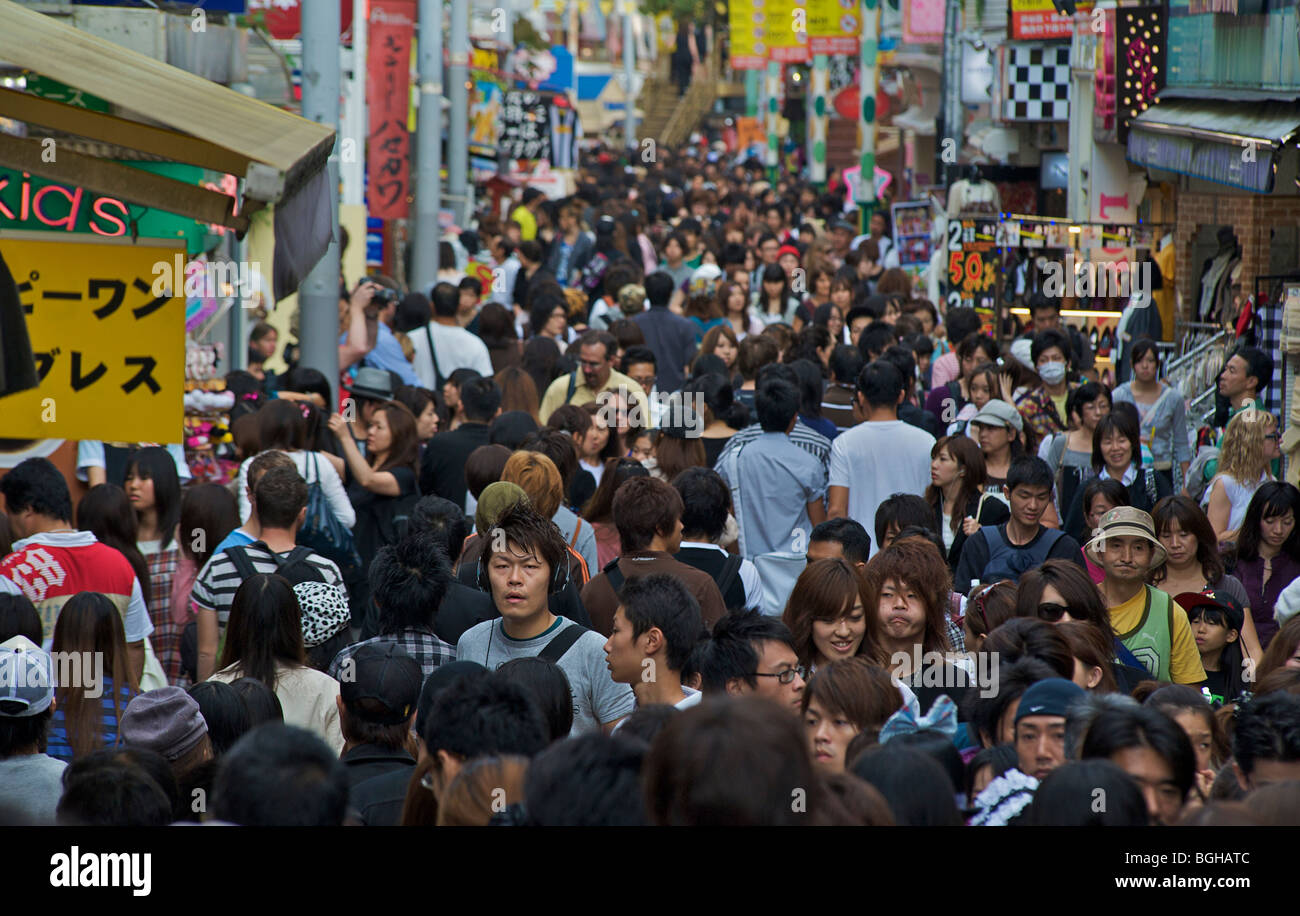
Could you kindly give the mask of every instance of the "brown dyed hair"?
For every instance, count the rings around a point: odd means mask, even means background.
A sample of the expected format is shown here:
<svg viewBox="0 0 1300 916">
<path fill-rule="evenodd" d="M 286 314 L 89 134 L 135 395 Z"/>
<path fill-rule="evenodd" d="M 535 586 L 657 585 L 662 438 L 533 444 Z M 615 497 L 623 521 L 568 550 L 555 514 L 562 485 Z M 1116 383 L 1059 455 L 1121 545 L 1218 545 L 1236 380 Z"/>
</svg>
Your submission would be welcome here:
<svg viewBox="0 0 1300 916">
<path fill-rule="evenodd" d="M 702 355 L 714 353 L 719 337 L 726 337 L 733 346 L 739 350 L 739 342 L 732 326 L 728 323 L 716 326 L 705 333 L 698 351 L 697 359 Z M 736 362 L 738 364 L 739 357 L 737 353 Z"/>
<path fill-rule="evenodd" d="M 478 758 L 467 762 L 447 788 L 437 809 L 436 826 L 487 826 L 494 812 L 494 807 L 503 802 L 507 805 L 522 802 L 524 798 L 524 782 L 528 766 L 528 759 L 517 756 Z M 505 796 L 502 801 L 496 790 L 502 790 Z"/>
<path fill-rule="evenodd" d="M 1063 621 L 1055 627 L 1065 638 L 1069 645 L 1072 656 L 1088 668 L 1098 667 L 1102 672 L 1102 678 L 1094 690 L 1101 692 L 1113 693 L 1119 690 L 1111 665 L 1111 661 L 1114 655 L 1113 640 L 1092 624 L 1074 621 Z"/>
<path fill-rule="evenodd" d="M 376 411 L 385 413 L 390 429 L 392 442 L 386 460 L 380 465 L 374 464 L 375 456 L 369 456 L 375 471 L 390 471 L 397 468 L 407 468 L 418 476 L 418 464 L 420 440 L 418 436 L 416 418 L 405 405 L 395 402 L 387 402 L 380 405 Z"/>
<path fill-rule="evenodd" d="M 655 456 L 659 470 L 667 480 L 673 480 L 683 471 L 693 467 L 708 467 L 707 456 L 702 438 L 678 438 L 661 432 L 655 442 Z"/>
<path fill-rule="evenodd" d="M 1286 668 L 1286 661 L 1294 655 L 1297 647 L 1300 643 L 1300 614 L 1289 619 L 1272 638 L 1255 674 L 1260 680 L 1277 670 Z"/>
<path fill-rule="evenodd" d="M 1071 560 L 1052 559 L 1022 574 L 1018 582 L 1016 616 L 1038 619 L 1038 606 L 1048 584 L 1060 593 L 1074 618 L 1085 619 L 1105 634 L 1112 634 L 1109 613 L 1088 573 Z"/>
<path fill-rule="evenodd" d="M 812 639 L 814 621 L 837 621 L 849 615 L 857 601 L 861 601 L 867 625 L 865 633 L 856 655 L 880 662 L 882 654 L 878 642 L 878 614 L 871 613 L 877 603 L 872 598 L 862 571 L 840 559 L 825 559 L 811 562 L 798 577 L 783 614 L 783 621 L 791 632 L 800 664 L 811 665 L 816 651 Z"/>
<path fill-rule="evenodd" d="M 764 366 L 777 361 L 779 354 L 779 349 L 775 341 L 768 337 L 750 334 L 739 343 L 736 367 L 745 380 L 756 378 L 758 371 Z"/>
<path fill-rule="evenodd" d="M 835 661 L 817 671 L 808 683 L 801 700 L 801 713 L 805 714 L 814 699 L 829 713 L 844 715 L 861 733 L 878 736 L 880 730 L 891 715 L 903 706 L 903 697 L 888 671 L 862 657 L 854 657 Z"/>
<path fill-rule="evenodd" d="M 950 649 L 946 633 L 946 621 L 951 592 L 951 576 L 948 565 L 933 542 L 920 537 L 908 537 L 896 541 L 878 553 L 868 562 L 865 572 L 870 595 L 878 596 L 886 583 L 892 580 L 912 588 L 922 597 L 926 607 L 926 618 L 922 639 L 922 650 L 944 652 Z M 876 606 L 867 612 L 879 616 L 878 600 Z"/>
<path fill-rule="evenodd" d="M 503 413 L 518 411 L 526 413 L 536 421 L 538 419 L 539 397 L 536 385 L 529 373 L 517 366 L 509 366 L 498 372 L 494 378 L 502 394 L 500 408 Z"/>
<path fill-rule="evenodd" d="M 433 791 L 423 786 L 422 779 L 434 770 L 436 758 L 432 757 L 412 768 L 399 822 L 401 826 L 434 826 L 438 820 L 438 804 Z"/>
<path fill-rule="evenodd" d="M 103 653 L 105 675 L 112 679 L 112 702 L 115 718 L 120 719 L 130 697 L 138 693 L 138 687 L 127 666 L 125 638 L 121 616 L 108 597 L 96 592 L 79 592 L 63 605 L 54 626 L 52 651 L 70 653 L 81 659 L 93 657 L 93 653 Z M 104 746 L 102 698 L 88 698 L 85 686 L 57 685 L 56 690 L 56 705 L 63 711 L 67 738 L 75 760 Z M 122 689 L 127 690 L 127 699 L 122 698 Z"/>
<path fill-rule="evenodd" d="M 684 511 L 682 500 L 676 489 L 668 482 L 651 477 L 636 477 L 625 481 L 615 493 L 612 505 L 613 518 L 620 537 L 621 551 L 623 555 L 648 549 L 655 536 L 671 534 Z"/>
<path fill-rule="evenodd" d="M 560 473 L 550 458 L 539 452 L 517 451 L 507 460 L 500 480 L 516 484 L 524 490 L 536 511 L 545 518 L 550 519 L 558 509 L 563 497 L 563 485 Z"/>
<path fill-rule="evenodd" d="M 967 624 L 972 634 L 986 637 L 1007 621 L 1017 616 L 1017 583 L 1008 580 L 979 586 L 971 591 L 965 613 Z"/>
<path fill-rule="evenodd" d="M 1182 495 L 1172 495 L 1159 500 L 1152 510 L 1151 515 L 1157 537 L 1167 532 L 1172 522 L 1176 520 L 1182 529 L 1192 534 L 1197 540 L 1197 558 L 1207 582 L 1212 585 L 1218 583 L 1225 575 L 1225 567 L 1218 550 L 1218 538 L 1207 515 L 1194 500 Z M 1167 564 L 1162 564 L 1148 575 L 1150 583 L 1156 586 L 1165 579 L 1167 574 Z"/>
<path fill-rule="evenodd" d="M 987 479 L 987 472 L 983 454 L 977 443 L 965 435 L 953 435 L 940 438 L 931 450 L 931 459 L 937 458 L 941 450 L 946 449 L 949 454 L 966 473 L 957 498 L 957 505 L 948 507 L 951 514 L 951 530 L 955 533 L 960 530 L 968 503 L 972 497 L 979 493 Z M 942 490 L 932 483 L 925 491 L 925 499 L 934 509 L 937 515 L 942 515 Z"/>
</svg>

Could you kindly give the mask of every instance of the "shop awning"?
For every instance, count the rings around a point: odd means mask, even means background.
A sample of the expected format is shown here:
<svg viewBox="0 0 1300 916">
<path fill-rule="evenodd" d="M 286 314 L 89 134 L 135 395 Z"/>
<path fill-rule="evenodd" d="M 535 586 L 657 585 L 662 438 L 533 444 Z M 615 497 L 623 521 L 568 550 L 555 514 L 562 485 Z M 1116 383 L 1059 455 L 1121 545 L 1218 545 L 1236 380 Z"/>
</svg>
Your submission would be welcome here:
<svg viewBox="0 0 1300 916">
<path fill-rule="evenodd" d="M 1268 193 L 1272 191 L 1276 160 L 1283 146 L 1300 128 L 1300 106 L 1287 102 L 1244 103 L 1181 99 L 1168 99 L 1146 110 L 1132 123 L 1128 137 L 1127 158 L 1137 164 L 1181 174 L 1256 193 Z"/>
<path fill-rule="evenodd" d="M 287 295 L 323 253 L 333 232 L 326 164 L 336 136 L 332 129 L 248 97 L 203 78 L 95 36 L 8 0 L 0 0 L 0 59 L 107 100 L 128 117 L 100 113 L 14 90 L 0 90 L 0 115 L 22 121 L 56 139 L 53 157 L 42 137 L 0 136 L 0 164 L 139 204 L 246 232 L 251 214 L 269 204 L 276 204 L 276 298 Z M 113 158 L 162 159 L 184 162 L 232 175 L 244 181 L 243 200 L 212 190 L 166 179 L 94 154 L 99 143 L 124 153 Z"/>
</svg>

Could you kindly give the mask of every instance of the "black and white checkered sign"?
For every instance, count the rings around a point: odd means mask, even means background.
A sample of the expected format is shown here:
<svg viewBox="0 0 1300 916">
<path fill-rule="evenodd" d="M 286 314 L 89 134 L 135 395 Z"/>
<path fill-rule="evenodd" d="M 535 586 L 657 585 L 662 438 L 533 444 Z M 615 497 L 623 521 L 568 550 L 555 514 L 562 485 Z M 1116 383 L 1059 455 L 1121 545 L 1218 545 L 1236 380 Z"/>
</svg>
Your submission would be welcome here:
<svg viewBox="0 0 1300 916">
<path fill-rule="evenodd" d="M 1067 43 L 1044 46 L 1010 46 L 1006 48 L 1004 80 L 1003 116 L 1005 120 L 1037 122 L 1054 121 L 1069 121 L 1070 69 L 1070 47 Z"/>
</svg>

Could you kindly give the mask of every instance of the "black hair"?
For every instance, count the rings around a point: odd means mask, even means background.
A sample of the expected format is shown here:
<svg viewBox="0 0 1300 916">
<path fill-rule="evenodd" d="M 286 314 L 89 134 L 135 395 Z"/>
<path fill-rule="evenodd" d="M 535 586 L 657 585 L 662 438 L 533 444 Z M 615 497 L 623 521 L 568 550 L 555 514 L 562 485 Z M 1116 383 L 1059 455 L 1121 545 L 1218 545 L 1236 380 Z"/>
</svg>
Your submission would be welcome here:
<svg viewBox="0 0 1300 916">
<path fill-rule="evenodd" d="M 432 289 L 430 298 L 432 302 L 433 315 L 439 317 L 450 318 L 455 316 L 459 306 L 459 288 L 451 283 L 439 282 Z"/>
<path fill-rule="evenodd" d="M 641 791 L 640 774 L 646 748 L 641 742 L 620 735 L 588 734 L 557 743 L 536 756 L 529 766 L 525 781 L 525 804 L 530 824 L 554 827 L 621 827 L 644 826 L 647 822 Z"/>
<path fill-rule="evenodd" d="M 485 755 L 514 754 L 531 758 L 548 744 L 548 731 L 543 715 L 525 687 L 504 678 L 461 678 L 441 691 L 433 702 L 420 733 L 429 755 L 442 751 L 465 759 Z"/>
<path fill-rule="evenodd" d="M 897 343 L 897 337 L 891 325 L 878 321 L 873 321 L 862 330 L 855 343 L 865 360 L 873 355 L 876 360 L 891 346 Z"/>
<path fill-rule="evenodd" d="M 1296 523 L 1281 549 L 1281 553 L 1293 560 L 1300 560 L 1300 491 L 1293 484 L 1283 481 L 1266 481 L 1260 485 L 1251 498 L 1240 528 L 1237 549 L 1239 559 L 1253 560 L 1259 556 L 1262 522 L 1266 519 L 1286 514 L 1290 510 Z"/>
<path fill-rule="evenodd" d="M 963 787 L 965 780 L 965 767 L 960 753 L 956 748 L 951 739 L 940 732 L 932 729 L 921 729 L 916 732 L 898 735 L 891 739 L 888 743 L 891 747 L 905 747 L 923 753 L 940 765 L 952 784 L 951 794 L 955 794 Z"/>
<path fill-rule="evenodd" d="M 910 347 L 905 347 L 900 344 L 893 344 L 885 349 L 881 356 L 882 359 L 894 365 L 904 380 L 904 386 L 911 386 L 916 380 L 917 370 L 915 358 Z"/>
<path fill-rule="evenodd" d="M 1139 338 L 1130 345 L 1129 350 L 1129 361 L 1131 366 L 1142 360 L 1149 353 L 1153 353 L 1157 362 L 1157 367 L 1159 364 L 1160 354 L 1154 341 L 1150 338 L 1145 336 Z"/>
<path fill-rule="evenodd" d="M 31 600 L 23 594 L 0 593 L 0 644 L 16 636 L 23 635 L 37 645 L 41 645 L 43 641 L 43 629 L 40 616 Z"/>
<path fill-rule="evenodd" d="M 187 691 L 198 705 L 206 725 L 214 756 L 219 757 L 231 748 L 252 726 L 248 707 L 238 691 L 228 683 L 210 680 L 192 685 Z"/>
<path fill-rule="evenodd" d="M 473 529 L 473 524 L 461 507 L 451 501 L 435 495 L 429 495 L 421 498 L 412 509 L 407 532 L 409 536 L 421 531 L 437 539 L 446 553 L 448 562 L 455 563 L 459 558 L 464 542 Z"/>
<path fill-rule="evenodd" d="M 277 826 L 300 827 L 341 826 L 347 811 L 349 784 L 347 771 L 335 752 L 319 737 L 303 728 L 272 723 L 256 727 L 239 740 L 222 759 L 218 768 L 213 791 L 212 808 L 215 819 L 245 826 Z"/>
<path fill-rule="evenodd" d="M 620 364 L 620 371 L 624 373 L 634 364 L 645 364 L 658 365 L 654 351 L 647 346 L 637 345 L 626 349 Z"/>
<path fill-rule="evenodd" d="M 652 307 L 661 306 L 667 306 L 672 296 L 675 286 L 673 279 L 669 274 L 663 271 L 656 271 L 648 276 L 645 280 L 644 287 L 646 291 L 646 295 Z"/>
<path fill-rule="evenodd" d="M 1019 487 L 1045 488 L 1051 491 L 1054 484 L 1054 478 L 1049 465 L 1042 459 L 1034 455 L 1022 455 L 1013 459 L 1008 470 L 1006 486 L 1006 492 L 1009 493 Z"/>
<path fill-rule="evenodd" d="M 1050 348 L 1055 347 L 1061 351 L 1068 366 L 1073 363 L 1073 356 L 1069 340 L 1065 333 L 1054 329 L 1047 329 L 1034 335 L 1031 346 L 1031 360 L 1036 366 L 1041 355 Z"/>
<path fill-rule="evenodd" d="M 299 365 L 290 370 L 280 379 L 280 389 L 287 391 L 308 394 L 316 394 L 320 396 L 328 409 L 333 406 L 333 399 L 331 387 L 323 373 L 316 369 Z"/>
<path fill-rule="evenodd" d="M 1066 410 L 1067 416 L 1076 412 L 1082 413 L 1083 407 L 1099 399 L 1104 399 L 1108 404 L 1113 405 L 1112 397 L 1108 388 L 1095 382 L 1088 380 L 1068 393 Z"/>
<path fill-rule="evenodd" d="M 1105 460 L 1102 453 L 1101 444 L 1105 437 L 1113 433 L 1118 433 L 1127 439 L 1131 447 L 1131 465 L 1140 466 L 1142 460 L 1139 422 L 1135 416 L 1136 409 L 1131 413 L 1123 408 L 1132 406 L 1124 402 L 1114 405 L 1113 410 L 1099 420 L 1093 434 L 1092 462 L 1094 469 L 1099 471 L 1105 467 Z"/>
<path fill-rule="evenodd" d="M 519 448 L 522 442 L 532 433 L 538 432 L 537 422 L 530 414 L 523 411 L 507 411 L 494 418 L 489 424 L 489 443 L 493 445 L 502 445 L 513 451 Z"/>
<path fill-rule="evenodd" d="M 866 402 L 869 407 L 896 407 L 904 390 L 904 380 L 896 366 L 889 362 L 881 360 L 877 360 L 863 367 L 857 378 L 857 392 Z"/>
<path fill-rule="evenodd" d="M 759 422 L 764 432 L 778 432 L 785 433 L 800 410 L 801 396 L 798 388 L 794 385 L 779 379 L 768 379 L 759 384 L 755 392 L 755 407 Z"/>
<path fill-rule="evenodd" d="M 1196 764 L 1195 753 L 1184 729 L 1164 712 L 1148 707 L 1134 706 L 1130 707 L 1103 709 L 1092 719 L 1083 738 L 1079 755 L 1081 759 L 1098 758 L 1109 759 L 1115 754 L 1126 749 L 1142 747 L 1150 748 L 1168 764 L 1181 798 L 1185 799 L 1195 786 Z"/>
<path fill-rule="evenodd" d="M 756 611 L 732 611 L 716 622 L 706 648 L 699 654 L 698 663 L 702 687 L 705 693 L 725 694 L 727 682 L 733 679 L 743 679 L 750 688 L 756 688 L 759 659 L 757 644 L 770 641 L 782 642 L 795 652 L 793 635 L 786 625 L 777 618 L 766 616 Z"/>
<path fill-rule="evenodd" d="M 899 532 L 913 526 L 925 529 L 932 529 L 936 526 L 935 511 L 925 499 L 914 494 L 904 493 L 894 493 L 878 505 L 874 521 L 876 544 L 883 545 L 888 541 L 886 536 L 891 525 Z"/>
<path fill-rule="evenodd" d="M 619 594 L 619 601 L 631 629 L 634 640 L 652 628 L 658 628 L 664 636 L 666 662 L 670 671 L 680 672 L 689 660 L 690 653 L 703 628 L 702 616 L 698 602 L 678 577 L 667 574 L 651 574 L 626 580 Z"/>
<path fill-rule="evenodd" d="M 408 627 L 431 627 L 453 577 L 448 558 L 438 534 L 422 530 L 411 533 L 396 543 L 381 548 L 370 565 L 368 579 L 376 611 L 376 630 L 379 635 L 396 635 Z"/>
<path fill-rule="evenodd" d="M 27 716 L 0 716 L 0 761 L 35 746 L 38 753 L 45 753 L 47 746 L 48 728 L 54 712 L 50 707 L 38 714 Z"/>
<path fill-rule="evenodd" d="M 648 748 L 653 742 L 655 737 L 662 729 L 679 711 L 673 706 L 666 704 L 651 704 L 643 706 L 638 705 L 632 713 L 621 722 L 617 733 L 618 737 L 643 742 Z"/>
<path fill-rule="evenodd" d="M 63 772 L 63 791 L 57 805 L 57 823 L 62 826 L 93 827 L 162 827 L 172 823 L 173 806 L 162 787 L 142 768 L 119 758 L 113 749 L 105 749 L 73 761 Z"/>
<path fill-rule="evenodd" d="M 966 764 L 964 789 L 968 798 L 973 799 L 976 794 L 974 790 L 976 777 L 982 768 L 987 767 L 991 769 L 990 781 L 1001 776 L 1008 771 L 1018 767 L 1018 754 L 1014 744 L 1009 743 L 983 747 L 974 754 Z"/>
<path fill-rule="evenodd" d="M 833 349 L 829 362 L 829 369 L 833 379 L 842 384 L 852 384 L 865 364 L 865 360 L 856 346 L 840 344 Z"/>
<path fill-rule="evenodd" d="M 403 296 L 399 302 L 393 320 L 392 328 L 396 332 L 408 333 L 421 328 L 428 324 L 432 316 L 432 312 L 429 298 L 419 291 L 412 291 Z"/>
<path fill-rule="evenodd" d="M 1059 673 L 1049 664 L 1035 657 L 1026 657 L 1000 663 L 997 682 L 999 688 L 993 696 L 983 696 L 984 692 L 973 686 L 967 689 L 961 704 L 962 716 L 968 723 L 971 734 L 989 746 L 999 744 L 998 725 L 1014 701 L 1019 699 L 1032 684 L 1042 680 L 1058 677 Z"/>
<path fill-rule="evenodd" d="M 126 475 L 130 476 L 133 471 L 139 476 L 153 481 L 157 528 L 160 538 L 160 549 L 165 550 L 171 546 L 180 517 L 181 503 L 181 487 L 175 460 L 168 450 L 157 445 L 133 451 L 126 463 Z"/>
<path fill-rule="evenodd" d="M 821 413 L 821 405 L 825 384 L 825 372 L 819 358 L 815 363 L 812 359 L 802 358 L 789 362 L 797 377 L 797 389 L 799 393 L 799 414 L 820 419 Z"/>
<path fill-rule="evenodd" d="M 671 482 L 681 497 L 684 509 L 681 518 L 684 535 L 702 535 L 704 539 L 710 542 L 716 541 L 724 532 L 731 501 L 728 485 L 714 469 L 699 467 L 691 467 L 680 472 Z"/>
<path fill-rule="evenodd" d="M 1281 691 L 1275 691 L 1255 698 L 1238 708 L 1232 746 L 1234 760 L 1245 776 L 1249 777 L 1253 774 L 1257 761 L 1300 762 L 1300 697 Z"/>
<path fill-rule="evenodd" d="M 251 677 L 241 677 L 231 682 L 231 686 L 241 698 L 248 712 L 250 729 L 269 722 L 284 722 L 284 717 L 281 702 L 275 692 L 261 681 Z"/>
<path fill-rule="evenodd" d="M 982 326 L 982 319 L 972 307 L 963 307 L 949 308 L 944 323 L 947 334 L 947 339 L 955 344 L 964 341 L 968 336 L 979 332 Z"/>
<path fill-rule="evenodd" d="M 486 423 L 492 420 L 501 404 L 502 394 L 501 390 L 492 378 L 479 377 L 470 380 L 460 385 L 460 395 L 461 405 L 467 420 Z"/>
<path fill-rule="evenodd" d="M 1151 820 L 1143 793 L 1129 774 L 1108 759 L 1069 760 L 1052 771 L 1041 783 L 1022 823 L 1029 826 L 1074 827 L 1111 826 L 1132 827 L 1147 826 Z"/>
<path fill-rule="evenodd" d="M 1257 394 L 1264 391 L 1271 382 L 1274 370 L 1274 362 L 1272 356 L 1267 352 L 1257 347 L 1249 346 L 1242 346 L 1226 358 L 1229 359 L 1233 356 L 1240 356 L 1248 365 L 1248 377 L 1254 376 L 1258 381 Z"/>
<path fill-rule="evenodd" d="M 853 773 L 878 790 L 888 803 L 897 825 L 914 827 L 929 826 L 960 826 L 962 822 L 955 802 L 952 781 L 941 765 L 926 752 L 896 745 L 892 741 L 868 750 L 854 764 Z"/>
<path fill-rule="evenodd" d="M 843 550 L 844 559 L 851 564 L 866 563 L 870 556 L 872 541 L 865 527 L 855 520 L 844 517 L 825 521 L 813 528 L 809 537 L 809 543 L 820 541 L 832 541 L 840 544 Z"/>
<path fill-rule="evenodd" d="M 523 688 L 532 698 L 543 717 L 549 743 L 568 737 L 573 727 L 573 698 L 568 679 L 563 670 L 555 663 L 539 657 L 514 658 L 500 666 L 491 676 Z"/>
<path fill-rule="evenodd" d="M 1118 481 L 1104 475 L 1090 478 L 1082 489 L 1082 507 L 1085 519 L 1090 510 L 1091 504 L 1094 498 L 1099 495 L 1103 496 L 1114 506 L 1127 506 L 1131 504 L 1131 500 L 1127 487 Z"/>
<path fill-rule="evenodd" d="M 46 458 L 29 458 L 22 461 L 0 478 L 0 494 L 3 494 L 8 512 L 16 514 L 29 509 L 39 515 L 70 523 L 73 515 L 70 492 L 66 481 L 55 465 Z"/>
</svg>

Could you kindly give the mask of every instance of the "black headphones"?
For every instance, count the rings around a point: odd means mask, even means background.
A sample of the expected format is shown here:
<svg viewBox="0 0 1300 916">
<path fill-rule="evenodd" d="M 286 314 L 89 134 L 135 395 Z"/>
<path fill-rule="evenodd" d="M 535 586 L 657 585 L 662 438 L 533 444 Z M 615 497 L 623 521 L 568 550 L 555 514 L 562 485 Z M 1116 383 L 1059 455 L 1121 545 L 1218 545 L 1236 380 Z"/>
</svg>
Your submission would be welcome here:
<svg viewBox="0 0 1300 916">
<path fill-rule="evenodd" d="M 564 588 L 567 582 L 569 573 L 568 550 L 566 545 L 565 562 L 554 565 L 548 585 L 548 595 L 557 594 Z M 484 592 L 491 596 L 492 590 L 488 570 L 484 562 L 484 556 L 487 552 L 485 544 L 484 554 L 480 554 L 477 562 L 476 577 L 476 583 L 479 590 Z"/>
</svg>

